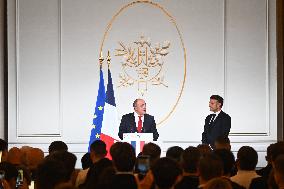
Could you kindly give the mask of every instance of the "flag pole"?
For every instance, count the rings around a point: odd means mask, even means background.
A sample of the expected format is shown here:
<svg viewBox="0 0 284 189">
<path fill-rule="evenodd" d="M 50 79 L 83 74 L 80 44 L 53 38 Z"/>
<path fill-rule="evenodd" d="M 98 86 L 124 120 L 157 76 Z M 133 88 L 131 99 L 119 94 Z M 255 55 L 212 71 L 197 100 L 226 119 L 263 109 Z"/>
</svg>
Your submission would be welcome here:
<svg viewBox="0 0 284 189">
<path fill-rule="evenodd" d="M 100 69 L 102 69 L 102 65 L 104 60 L 102 50 L 100 53 L 99 61 L 100 65 Z"/>
<path fill-rule="evenodd" d="M 110 67 L 110 63 L 111 59 L 109 50 L 108 49 L 107 57 L 106 61 L 107 59 L 108 69 Z"/>
</svg>

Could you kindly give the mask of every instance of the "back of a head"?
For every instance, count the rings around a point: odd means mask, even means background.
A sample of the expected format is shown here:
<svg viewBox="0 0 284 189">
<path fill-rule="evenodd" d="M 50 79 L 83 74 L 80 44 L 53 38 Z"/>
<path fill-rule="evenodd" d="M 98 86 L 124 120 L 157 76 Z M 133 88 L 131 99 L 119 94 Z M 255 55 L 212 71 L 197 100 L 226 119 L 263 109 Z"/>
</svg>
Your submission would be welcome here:
<svg viewBox="0 0 284 189">
<path fill-rule="evenodd" d="M 68 151 L 68 146 L 62 141 L 53 141 L 49 146 L 49 154 L 53 153 L 57 151 Z"/>
<path fill-rule="evenodd" d="M 22 151 L 18 148 L 16 147 L 11 148 L 8 152 L 8 154 L 7 161 L 12 164 L 17 165 L 21 165 L 23 160 L 23 155 Z"/>
<path fill-rule="evenodd" d="M 57 185 L 64 182 L 68 181 L 68 176 L 67 171 L 63 162 L 51 158 L 47 158 L 41 163 L 39 165 L 37 169 L 36 182 L 37 188 L 42 189 L 52 189 Z"/>
<path fill-rule="evenodd" d="M 212 150 L 208 144 L 199 144 L 197 147 L 197 148 L 199 151 L 201 155 L 201 156 L 205 156 L 205 155 L 213 153 L 212 152 Z"/>
<path fill-rule="evenodd" d="M 85 153 L 81 159 L 82 168 L 83 170 L 89 168 L 92 164 L 92 162 L 89 151 L 88 153 Z"/>
<path fill-rule="evenodd" d="M 231 150 L 230 139 L 226 136 L 219 136 L 215 141 L 215 149 L 224 149 Z"/>
<path fill-rule="evenodd" d="M 0 151 L 7 151 L 8 149 L 8 144 L 5 140 L 1 139 L 0 140 Z"/>
<path fill-rule="evenodd" d="M 201 156 L 201 155 L 198 149 L 195 147 L 189 146 L 191 147 L 186 148 L 183 153 L 182 156 L 182 166 L 184 171 L 188 173 L 196 173 L 197 171 L 197 167 L 199 160 Z"/>
<path fill-rule="evenodd" d="M 278 142 L 274 144 L 272 144 L 271 151 L 271 160 L 274 161 L 276 160 L 277 156 L 282 155 L 280 154 L 284 154 L 284 141 L 279 141 L 281 142 Z"/>
<path fill-rule="evenodd" d="M 248 146 L 242 146 L 239 150 L 237 154 L 237 164 L 238 164 L 240 169 L 243 170 L 249 170 L 247 171 L 255 170 L 258 160 L 258 155 L 256 151 L 252 147 Z"/>
<path fill-rule="evenodd" d="M 282 180 L 282 183 L 284 183 L 284 154 L 280 155 L 279 155 L 274 162 L 274 170 L 278 177 L 278 178 Z"/>
<path fill-rule="evenodd" d="M 173 187 L 178 177 L 178 176 L 182 174 L 182 171 L 177 162 L 169 158 L 168 158 L 165 157 L 158 160 L 157 161 L 154 165 L 152 169 L 152 172 L 154 177 L 154 181 L 157 186 L 161 189 L 167 189 Z"/>
<path fill-rule="evenodd" d="M 150 156 L 151 159 L 159 159 L 161 154 L 161 148 L 156 144 L 150 142 L 150 143 L 145 144 L 142 151 L 142 155 Z"/>
<path fill-rule="evenodd" d="M 41 149 L 37 148 L 31 148 L 24 150 L 25 152 L 24 154 L 25 164 L 30 171 L 32 171 L 36 170 L 36 169 L 38 165 L 38 164 L 42 162 L 44 158 L 44 153 Z"/>
<path fill-rule="evenodd" d="M 4 171 L 5 173 L 5 180 L 10 181 L 12 179 L 16 179 L 18 174 L 18 172 L 16 166 L 8 162 L 1 162 L 0 165 L 0 171 Z"/>
<path fill-rule="evenodd" d="M 215 178 L 211 180 L 206 184 L 207 185 L 203 188 L 206 189 L 232 189 L 231 183 L 229 182 L 230 181 L 224 178 Z"/>
<path fill-rule="evenodd" d="M 233 153 L 231 151 L 224 149 L 218 149 L 213 152 L 216 155 L 222 160 L 223 164 L 223 171 L 224 169 L 223 175 L 229 175 L 229 177 L 235 165 L 235 159 Z"/>
<path fill-rule="evenodd" d="M 111 154 L 114 165 L 116 167 L 117 171 L 124 172 L 132 172 L 135 164 L 136 158 L 135 151 L 133 147 L 128 143 L 124 142 L 117 142 L 113 144 L 110 149 L 110 154 Z"/>
<path fill-rule="evenodd" d="M 178 146 L 173 146 L 169 148 L 168 149 L 166 153 L 166 157 L 170 158 L 178 162 L 182 161 L 181 160 L 181 157 L 184 150 L 182 150 L 184 149 Z"/>
<path fill-rule="evenodd" d="M 209 181 L 210 179 L 222 176 L 223 172 L 223 164 L 220 158 L 214 154 L 208 154 L 199 159 L 198 170 L 201 178 L 205 181 Z"/>
<path fill-rule="evenodd" d="M 96 154 L 96 156 L 105 157 L 107 153 L 106 146 L 105 142 L 101 140 L 96 140 L 91 144 L 90 149 L 90 151 Z"/>
<path fill-rule="evenodd" d="M 63 163 L 67 172 L 67 178 L 70 179 L 75 168 L 75 166 L 77 158 L 74 154 L 66 151 L 58 151 L 53 153 L 47 158 L 50 159 L 54 159 L 55 161 L 59 161 Z"/>
</svg>

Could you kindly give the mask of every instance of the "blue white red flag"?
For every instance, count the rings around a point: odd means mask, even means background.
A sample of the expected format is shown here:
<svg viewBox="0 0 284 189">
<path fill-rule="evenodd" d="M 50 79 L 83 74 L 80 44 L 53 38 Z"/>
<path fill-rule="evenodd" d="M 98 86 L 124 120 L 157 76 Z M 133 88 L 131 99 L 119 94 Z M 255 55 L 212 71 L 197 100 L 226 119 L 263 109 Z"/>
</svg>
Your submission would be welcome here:
<svg viewBox="0 0 284 189">
<path fill-rule="evenodd" d="M 116 106 L 114 93 L 112 79 L 110 69 L 108 69 L 108 81 L 106 94 L 104 116 L 103 123 L 102 121 L 101 140 L 102 140 L 106 143 L 108 152 L 107 156 L 110 160 L 111 158 L 111 157 L 109 153 L 111 145 L 115 143 L 114 142 L 118 141 L 118 133 L 119 127 L 117 110 Z"/>
<path fill-rule="evenodd" d="M 93 121 L 90 138 L 89 143 L 88 151 L 90 152 L 90 145 L 96 140 L 100 140 L 101 138 L 101 132 L 103 120 L 104 115 L 105 99 L 106 96 L 105 91 L 104 81 L 102 69 L 100 67 L 100 76 L 98 93 L 97 98 L 95 110 Z"/>
</svg>

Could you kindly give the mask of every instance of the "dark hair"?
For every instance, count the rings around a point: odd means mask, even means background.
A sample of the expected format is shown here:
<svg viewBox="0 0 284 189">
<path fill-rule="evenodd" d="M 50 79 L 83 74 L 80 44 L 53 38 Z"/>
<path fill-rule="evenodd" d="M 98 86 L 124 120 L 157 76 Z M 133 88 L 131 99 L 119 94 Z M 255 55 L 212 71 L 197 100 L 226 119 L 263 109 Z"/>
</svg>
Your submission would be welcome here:
<svg viewBox="0 0 284 189">
<path fill-rule="evenodd" d="M 5 140 L 1 139 L 0 140 L 0 151 L 7 151 L 8 149 L 8 144 Z"/>
<path fill-rule="evenodd" d="M 88 153 L 90 152 L 86 153 L 82 156 L 81 160 L 82 168 L 83 170 L 88 168 L 92 165 L 92 161 L 90 157 L 90 153 Z"/>
<path fill-rule="evenodd" d="M 279 155 L 274 162 L 274 171 L 279 174 L 284 178 L 284 154 L 280 155 Z"/>
<path fill-rule="evenodd" d="M 166 153 L 166 157 L 170 158 L 178 162 L 180 162 L 181 158 L 181 156 L 184 150 L 182 150 L 184 149 L 178 146 L 173 146 L 169 148 L 168 149 Z"/>
<path fill-rule="evenodd" d="M 237 160 L 239 164 L 241 170 L 255 170 L 256 164 L 257 166 L 258 159 L 258 155 L 256 151 L 252 147 L 248 146 L 242 146 L 239 150 L 237 154 Z"/>
<path fill-rule="evenodd" d="M 200 159 L 198 167 L 199 172 L 200 176 L 203 180 L 208 181 L 213 178 L 222 176 L 223 170 L 223 164 L 219 157 L 214 154 L 208 154 L 201 158 Z"/>
<path fill-rule="evenodd" d="M 57 151 L 68 151 L 68 146 L 62 141 L 53 141 L 49 146 L 49 154 L 50 154 Z"/>
<path fill-rule="evenodd" d="M 54 159 L 48 158 L 41 163 L 39 165 L 37 169 L 36 178 L 36 182 L 37 188 L 44 189 L 50 189 L 54 188 L 57 184 L 64 182 L 65 182 L 68 180 L 67 171 L 63 163 L 63 162 Z"/>
<path fill-rule="evenodd" d="M 226 136 L 218 136 L 215 141 L 216 142 L 220 144 L 230 144 L 230 139 Z"/>
<path fill-rule="evenodd" d="M 161 152 L 161 148 L 156 144 L 151 142 L 146 144 L 145 144 L 142 151 L 142 155 L 146 156 L 150 156 L 150 161 L 151 167 L 155 162 L 156 160 L 160 158 Z"/>
<path fill-rule="evenodd" d="M 232 171 L 235 165 L 235 159 L 233 153 L 231 151 L 224 149 L 218 149 L 213 152 L 213 153 L 217 155 L 222 161 L 223 163 L 223 172 L 224 170 L 223 174 L 226 175 L 231 174 Z"/>
<path fill-rule="evenodd" d="M 137 105 L 137 101 L 140 99 L 135 99 L 133 103 L 133 104 L 134 109 Z"/>
<path fill-rule="evenodd" d="M 211 179 L 207 184 L 206 182 L 206 187 L 205 185 L 204 189 L 231 189 L 233 188 L 231 182 L 230 184 L 230 180 L 225 178 L 220 177 L 222 178 L 217 178 Z M 242 186 L 241 188 L 243 188 Z"/>
<path fill-rule="evenodd" d="M 91 144 L 90 149 L 90 151 L 95 153 L 96 155 L 103 156 L 103 157 L 107 154 L 106 145 L 104 141 L 100 140 L 96 140 Z"/>
<path fill-rule="evenodd" d="M 154 181 L 157 186 L 161 189 L 171 188 L 174 184 L 178 176 L 182 174 L 182 171 L 177 162 L 169 158 L 165 157 L 158 160 L 157 161 L 154 165 L 152 169 L 152 172 L 154 177 Z"/>
<path fill-rule="evenodd" d="M 117 142 L 113 144 L 110 149 L 110 153 L 112 157 L 113 162 L 117 170 L 122 172 L 133 171 L 134 165 L 135 165 L 136 157 L 134 148 L 128 143 L 124 142 Z"/>
<path fill-rule="evenodd" d="M 201 156 L 201 154 L 197 148 L 195 147 L 189 146 L 191 147 L 186 148 L 183 153 L 182 156 L 182 166 L 184 171 L 188 173 L 196 173 L 197 171 L 197 167 L 199 160 Z"/>
<path fill-rule="evenodd" d="M 18 172 L 16 166 L 8 162 L 1 162 L 0 165 L 0 170 L 5 172 L 5 180 L 9 181 L 14 178 L 16 179 L 18 174 Z"/>
<path fill-rule="evenodd" d="M 265 159 L 270 163 L 271 163 L 272 157 L 272 150 L 273 144 L 270 144 L 267 148 L 266 156 Z"/>
<path fill-rule="evenodd" d="M 224 100 L 221 96 L 217 95 L 213 95 L 209 98 L 212 99 L 217 100 L 221 105 L 222 108 Z"/>
<path fill-rule="evenodd" d="M 197 148 L 199 151 L 201 155 L 201 156 L 205 156 L 205 155 L 213 153 L 212 152 L 212 150 L 208 144 L 199 144 L 197 147 Z"/>
<path fill-rule="evenodd" d="M 64 165 L 67 172 L 67 177 L 68 181 L 70 179 L 75 168 L 75 166 L 77 158 L 74 154 L 66 151 L 57 151 L 59 152 L 54 152 L 53 154 L 48 157 L 48 158 L 53 159 L 57 161 L 61 161 Z"/>
<path fill-rule="evenodd" d="M 277 157 L 278 156 L 282 154 L 284 154 L 284 141 L 279 141 L 281 142 L 278 142 L 272 145 L 271 150 L 271 155 L 272 161 L 275 161 Z"/>
</svg>

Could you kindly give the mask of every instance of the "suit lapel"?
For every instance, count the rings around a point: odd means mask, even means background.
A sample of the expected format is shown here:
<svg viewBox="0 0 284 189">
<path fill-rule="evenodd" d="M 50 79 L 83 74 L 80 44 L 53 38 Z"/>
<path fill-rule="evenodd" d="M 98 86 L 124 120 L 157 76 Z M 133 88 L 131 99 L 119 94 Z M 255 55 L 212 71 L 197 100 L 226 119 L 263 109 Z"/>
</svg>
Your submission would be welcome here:
<svg viewBox="0 0 284 189">
<path fill-rule="evenodd" d="M 137 133 L 137 129 L 135 119 L 134 113 L 132 113 L 131 120 L 132 125 L 131 123 L 131 125 L 135 133 L 136 131 Z"/>
</svg>

